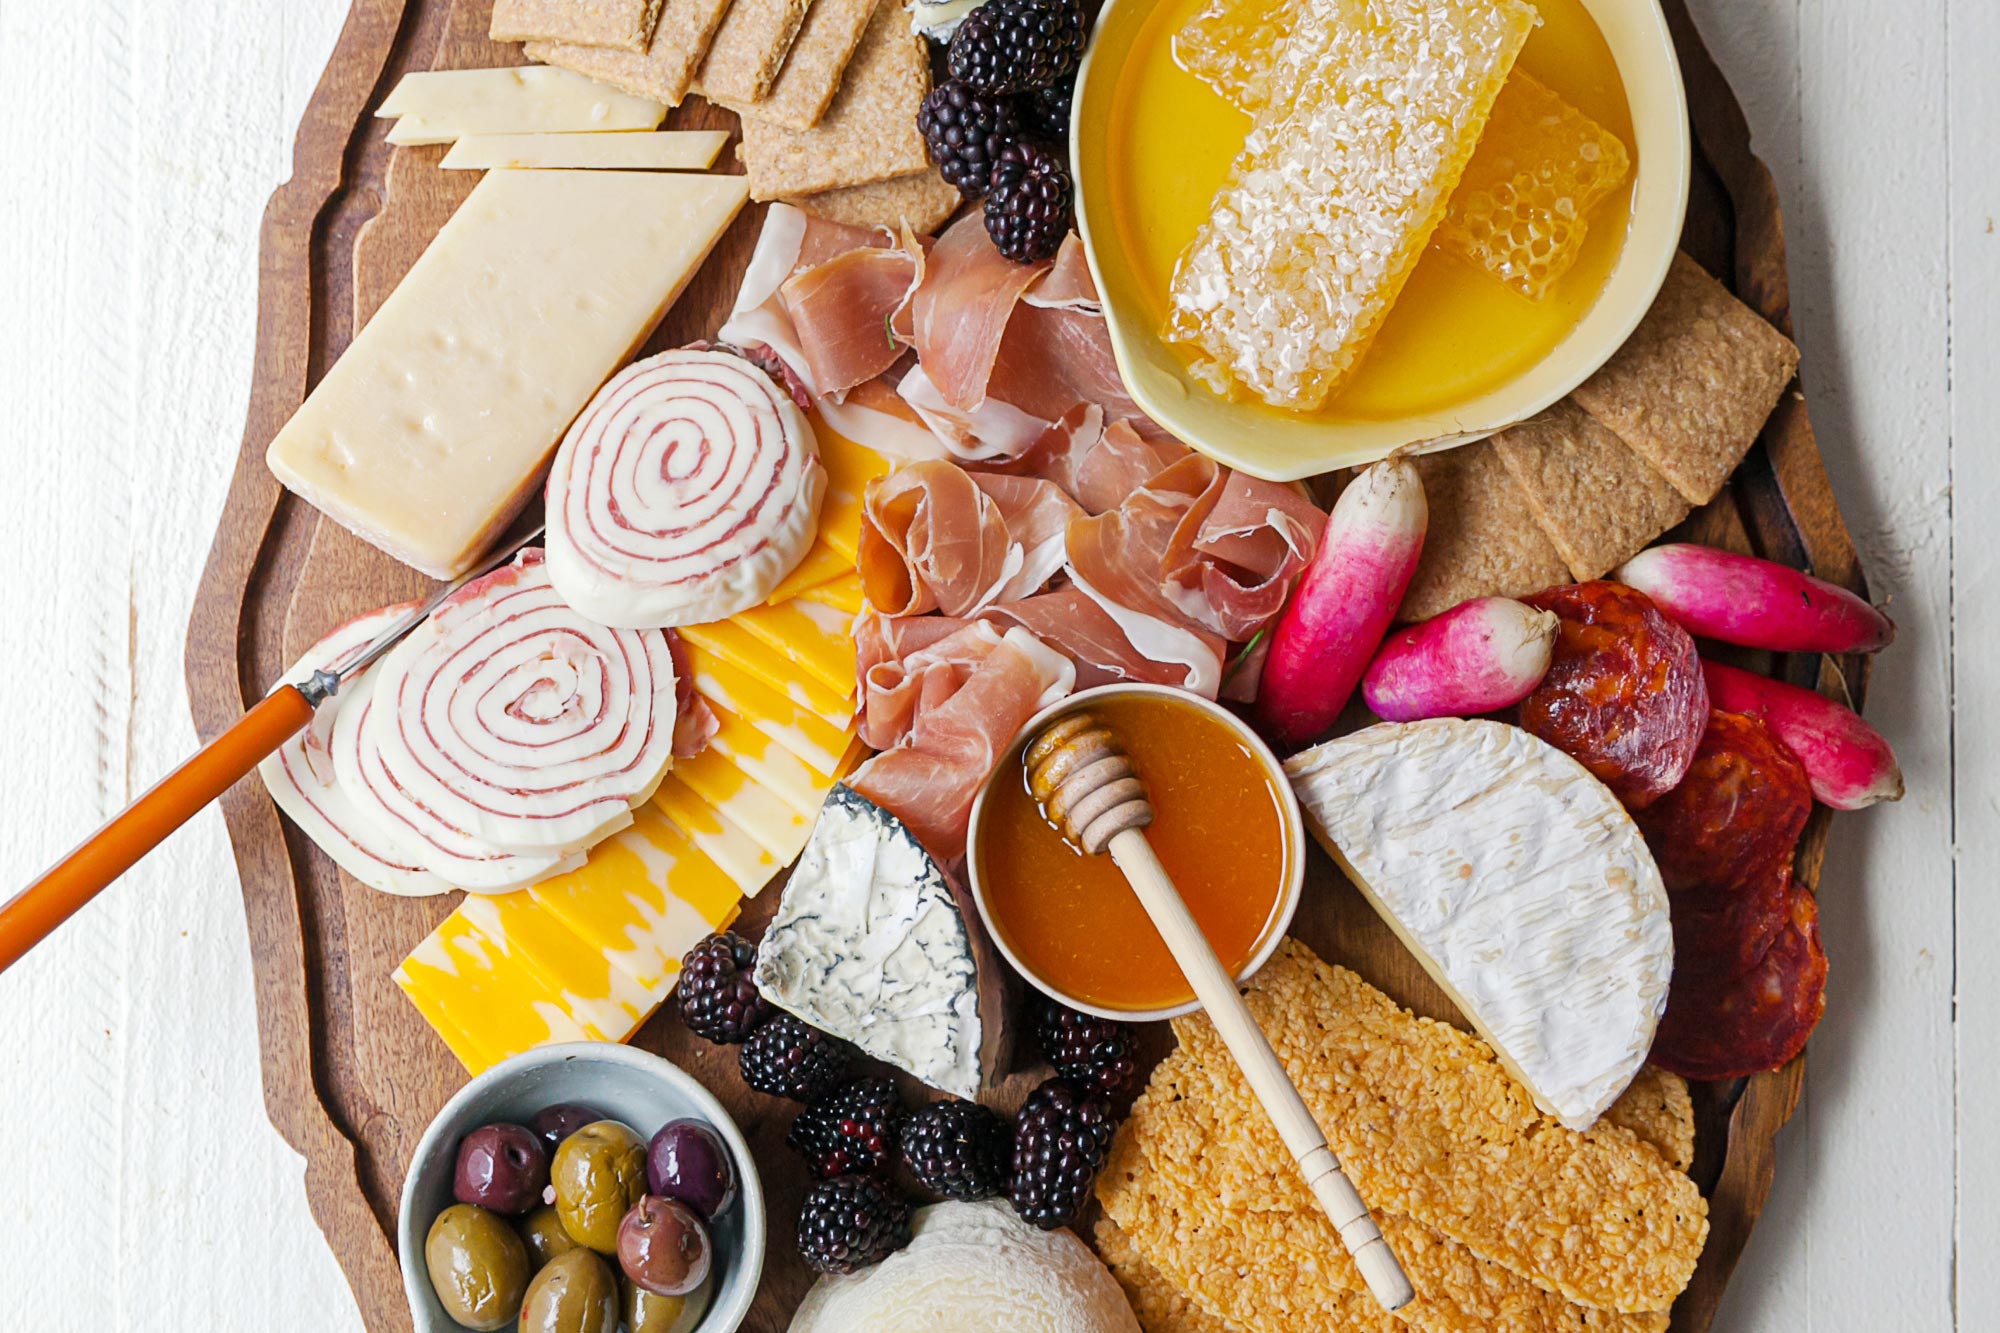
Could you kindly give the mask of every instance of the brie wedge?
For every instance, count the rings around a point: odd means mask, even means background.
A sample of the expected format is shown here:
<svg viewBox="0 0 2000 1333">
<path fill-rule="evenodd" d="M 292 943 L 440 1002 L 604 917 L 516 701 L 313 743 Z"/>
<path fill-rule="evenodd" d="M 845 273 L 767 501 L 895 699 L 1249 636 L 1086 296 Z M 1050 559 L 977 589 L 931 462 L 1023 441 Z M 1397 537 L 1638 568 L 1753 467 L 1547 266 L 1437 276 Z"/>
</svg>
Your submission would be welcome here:
<svg viewBox="0 0 2000 1333">
<path fill-rule="evenodd" d="M 1645 1060 L 1667 998 L 1673 954 L 1667 897 L 1657 868 L 1633 821 L 1610 791 L 1573 759 L 1523 730 L 1492 721 L 1438 719 L 1380 724 L 1306 750 L 1285 764 L 1315 836 L 1545 1111 L 1575 1130 L 1587 1129 L 1622 1092 Z"/>
<path fill-rule="evenodd" d="M 991 1073 L 1000 1067 L 1001 997 L 999 974 L 968 899 L 899 819 L 844 785 L 835 785 L 829 795 L 761 943 L 754 978 L 759 990 L 775 1005 L 944 1091 L 968 1099 L 977 1097 Z"/>
</svg>

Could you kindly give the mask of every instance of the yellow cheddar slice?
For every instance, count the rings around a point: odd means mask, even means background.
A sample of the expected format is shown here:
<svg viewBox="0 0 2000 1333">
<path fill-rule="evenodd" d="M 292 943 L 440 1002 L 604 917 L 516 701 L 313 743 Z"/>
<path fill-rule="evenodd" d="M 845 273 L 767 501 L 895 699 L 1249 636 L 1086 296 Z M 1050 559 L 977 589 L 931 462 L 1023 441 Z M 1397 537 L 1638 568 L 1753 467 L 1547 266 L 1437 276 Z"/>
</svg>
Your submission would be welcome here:
<svg viewBox="0 0 2000 1333">
<path fill-rule="evenodd" d="M 474 1059 L 466 1065 L 475 1073 L 515 1054 L 546 1044 L 592 1039 L 593 1034 L 566 1012 L 559 1000 L 521 960 L 495 944 L 456 913 L 414 949 L 396 973 L 396 981 L 442 1033 L 447 1023 L 465 1036 Z"/>
<path fill-rule="evenodd" d="M 821 585 L 855 573 L 855 559 L 828 545 L 824 541 L 816 540 L 803 559 L 780 583 L 766 600 L 767 605 L 776 606 Z"/>
<path fill-rule="evenodd" d="M 870 480 L 887 474 L 892 469 L 889 461 L 879 454 L 836 433 L 815 414 L 814 425 L 822 464 L 828 473 L 828 488 L 821 508 L 819 540 L 845 556 L 851 568 L 858 555 L 858 544 L 866 486 Z"/>
<path fill-rule="evenodd" d="M 441 997 L 434 986 L 416 979 L 435 965 L 423 961 L 421 957 L 432 941 L 427 937 L 412 954 L 393 971 L 392 978 L 464 1067 L 476 1073 L 496 1061 L 459 1026 L 441 1004 Z M 413 975 L 410 966 L 414 959 L 417 970 Z"/>
<path fill-rule="evenodd" d="M 782 867 L 782 863 L 754 838 L 675 776 L 670 775 L 653 796 L 654 803 L 696 846 L 750 896 L 754 896 Z"/>
<path fill-rule="evenodd" d="M 845 694 L 796 667 L 733 619 L 707 625 L 683 627 L 678 631 L 687 644 L 707 655 L 730 664 L 751 675 L 784 698 L 789 704 L 809 711 L 837 725 L 843 725 L 853 715 L 852 684 Z M 710 704 L 728 706 L 726 702 L 710 697 Z"/>
<path fill-rule="evenodd" d="M 795 600 L 782 605 L 754 607 L 737 615 L 733 621 L 838 693 L 853 694 L 856 682 L 856 647 L 850 618 L 822 604 Z"/>
<path fill-rule="evenodd" d="M 799 594 L 798 600 L 822 604 L 843 612 L 850 617 L 860 615 L 864 602 L 863 586 L 858 573 L 851 572 L 842 578 L 812 587 Z"/>
<path fill-rule="evenodd" d="M 710 749 L 726 757 L 731 763 L 810 823 L 823 805 L 830 782 L 790 752 L 741 719 L 712 702 L 710 706 L 719 721 L 719 730 L 710 742 Z"/>
<path fill-rule="evenodd" d="M 852 725 L 840 726 L 798 705 L 751 674 L 690 642 L 688 655 L 697 693 L 749 721 L 755 728 L 779 742 L 819 772 L 832 776 L 853 737 Z"/>
<path fill-rule="evenodd" d="M 674 773 L 681 781 L 747 833 L 781 865 L 790 863 L 803 849 L 813 821 L 754 781 L 712 745 L 694 758 L 676 761 Z"/>
<path fill-rule="evenodd" d="M 612 964 L 607 955 L 546 910 L 526 890 L 503 895 L 468 895 L 455 913 L 498 947 L 519 959 L 593 1038 L 623 1042 L 656 1008 L 659 999 L 635 977 Z"/>
</svg>

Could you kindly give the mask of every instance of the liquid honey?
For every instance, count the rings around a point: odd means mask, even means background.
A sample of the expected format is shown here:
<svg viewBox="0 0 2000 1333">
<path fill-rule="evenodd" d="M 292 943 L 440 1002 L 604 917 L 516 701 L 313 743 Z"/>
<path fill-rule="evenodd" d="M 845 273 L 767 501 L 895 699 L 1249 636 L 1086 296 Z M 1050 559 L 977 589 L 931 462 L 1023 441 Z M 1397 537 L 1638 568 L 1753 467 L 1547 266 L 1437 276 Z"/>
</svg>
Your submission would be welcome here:
<svg viewBox="0 0 2000 1333">
<path fill-rule="evenodd" d="M 1156 695 L 1093 702 L 1090 710 L 1120 738 L 1141 776 L 1157 814 L 1146 834 L 1225 968 L 1236 974 L 1248 963 L 1272 927 L 1294 868 L 1279 799 L 1261 762 L 1229 728 L 1191 705 Z M 1108 854 L 1088 856 L 1065 840 L 1029 792 L 1021 752 L 1008 753 L 986 801 L 975 851 L 989 918 L 1008 950 L 1025 968 L 1057 989 L 1096 1006 L 1125 1010 L 1157 1009 L 1188 1002 L 1194 995 L 1144 909 Z"/>
<path fill-rule="evenodd" d="M 1516 63 L 1620 138 L 1636 156 L 1628 180 L 1593 209 L 1582 253 L 1574 266 L 1539 300 L 1530 299 L 1468 262 L 1433 245 L 1420 260 L 1359 367 L 1316 416 L 1337 420 L 1383 420 L 1418 414 L 1440 414 L 1497 388 L 1539 362 L 1580 322 L 1604 288 L 1629 233 L 1637 149 L 1626 94 L 1608 45 L 1580 0 L 1533 0 L 1542 19 Z M 1250 118 L 1174 61 L 1171 38 L 1201 9 L 1203 0 L 1160 0 L 1137 36 L 1114 92 L 1109 138 L 1111 219 L 1152 303 L 1147 318 L 1164 324 L 1175 263 L 1205 220 L 1250 127 Z M 1245 397 L 1243 410 L 1296 416 L 1255 401 Z"/>
</svg>

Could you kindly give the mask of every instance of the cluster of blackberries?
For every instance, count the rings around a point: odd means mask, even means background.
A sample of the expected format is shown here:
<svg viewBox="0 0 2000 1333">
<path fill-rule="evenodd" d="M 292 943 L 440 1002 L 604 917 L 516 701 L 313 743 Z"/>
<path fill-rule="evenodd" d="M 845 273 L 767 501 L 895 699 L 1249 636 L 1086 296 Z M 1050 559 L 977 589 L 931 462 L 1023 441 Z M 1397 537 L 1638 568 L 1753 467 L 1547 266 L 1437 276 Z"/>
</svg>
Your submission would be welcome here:
<svg viewBox="0 0 2000 1333">
<path fill-rule="evenodd" d="M 949 76 L 924 99 L 917 122 L 942 175 L 968 200 L 985 199 L 985 224 L 997 248 L 1015 262 L 1030 263 L 1053 257 L 1070 229 L 1074 188 L 1065 155 L 1076 72 L 1086 39 L 1086 18 L 1080 0 L 990 0 L 963 19 L 948 46 L 946 58 Z"/>
</svg>

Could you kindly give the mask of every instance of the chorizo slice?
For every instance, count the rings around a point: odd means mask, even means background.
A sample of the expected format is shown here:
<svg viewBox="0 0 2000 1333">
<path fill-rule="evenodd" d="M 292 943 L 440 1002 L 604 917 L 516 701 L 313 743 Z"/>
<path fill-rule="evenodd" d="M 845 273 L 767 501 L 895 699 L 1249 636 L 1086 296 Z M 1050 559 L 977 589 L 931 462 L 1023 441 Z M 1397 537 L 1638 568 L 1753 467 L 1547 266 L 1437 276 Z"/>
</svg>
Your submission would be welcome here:
<svg viewBox="0 0 2000 1333">
<path fill-rule="evenodd" d="M 1761 720 L 1745 714 L 1712 711 L 1686 776 L 1672 790 L 1634 814 L 1670 892 L 1703 888 L 1725 890 L 1753 882 L 1773 861 L 1789 864 L 1812 807 L 1811 785 L 1801 762 Z"/>
<path fill-rule="evenodd" d="M 1763 958 L 1751 969 L 1735 977 L 1726 976 L 1713 957 L 1678 958 L 1667 1005 L 1650 1058 L 1654 1064 L 1694 1080 L 1720 1081 L 1780 1068 L 1800 1052 L 1824 1011 L 1827 962 L 1819 937 L 1815 897 L 1794 883 L 1787 922 Z"/>
</svg>

